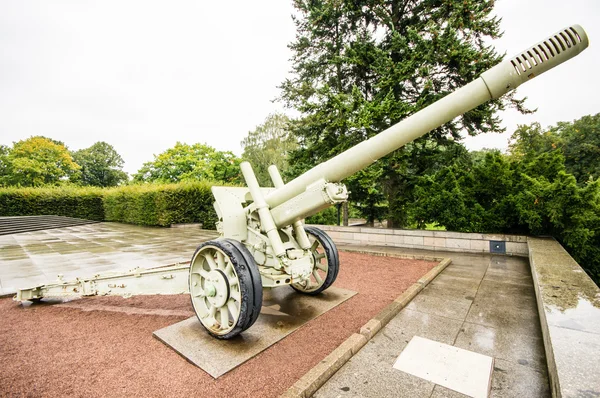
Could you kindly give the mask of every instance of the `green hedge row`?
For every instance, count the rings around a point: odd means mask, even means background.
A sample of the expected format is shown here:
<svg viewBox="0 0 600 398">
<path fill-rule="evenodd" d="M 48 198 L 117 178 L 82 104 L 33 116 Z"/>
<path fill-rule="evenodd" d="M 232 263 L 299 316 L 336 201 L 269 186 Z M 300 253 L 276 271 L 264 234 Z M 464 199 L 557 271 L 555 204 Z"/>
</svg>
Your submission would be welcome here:
<svg viewBox="0 0 600 398">
<path fill-rule="evenodd" d="M 154 226 L 167 226 L 177 223 L 202 223 L 204 229 L 214 229 L 217 216 L 213 207 L 213 197 L 210 189 L 212 184 L 208 182 L 187 182 L 185 183 L 159 185 L 155 184 L 136 185 L 114 188 L 107 190 L 104 196 L 105 220 L 111 221 Z"/>
<path fill-rule="evenodd" d="M 99 188 L 85 188 L 67 187 L 21 188 L 0 188 L 0 216 L 58 215 L 100 221 L 105 220 L 105 214 L 103 202 L 103 190 Z"/>
<path fill-rule="evenodd" d="M 0 188 L 0 216 L 53 215 L 59 215 L 99 221 L 111 221 L 152 226 L 167 226 L 177 223 L 202 223 L 205 229 L 214 229 L 217 217 L 212 205 L 214 200 L 210 189 L 212 184 L 208 182 L 190 182 L 186 183 L 160 185 L 156 184 L 135 185 L 107 189 L 78 187 L 18 188 Z"/>
<path fill-rule="evenodd" d="M 55 215 L 66 216 L 99 221 L 109 221 L 151 226 L 167 226 L 178 223 L 202 223 L 204 229 L 214 229 L 217 217 L 213 207 L 214 199 L 211 192 L 212 183 L 204 181 L 172 184 L 149 184 L 125 186 L 105 189 L 99 188 L 68 186 L 33 188 L 0 188 L 0 216 Z M 307 219 L 307 223 L 336 225 L 337 221 L 337 209 L 333 207 Z"/>
</svg>

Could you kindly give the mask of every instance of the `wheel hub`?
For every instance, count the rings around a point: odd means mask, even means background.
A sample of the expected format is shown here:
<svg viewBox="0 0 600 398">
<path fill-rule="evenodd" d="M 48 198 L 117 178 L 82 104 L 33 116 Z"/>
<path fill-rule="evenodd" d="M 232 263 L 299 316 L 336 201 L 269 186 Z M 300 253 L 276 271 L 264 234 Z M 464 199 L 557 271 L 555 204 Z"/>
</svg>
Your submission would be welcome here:
<svg viewBox="0 0 600 398">
<path fill-rule="evenodd" d="M 216 290 L 215 286 L 211 284 L 207 284 L 204 290 L 207 297 L 214 297 L 216 294 Z"/>
<path fill-rule="evenodd" d="M 218 308 L 222 307 L 228 301 L 230 296 L 229 284 L 225 274 L 220 270 L 216 269 L 209 272 L 205 282 L 204 291 L 209 302 L 214 306 Z"/>
</svg>

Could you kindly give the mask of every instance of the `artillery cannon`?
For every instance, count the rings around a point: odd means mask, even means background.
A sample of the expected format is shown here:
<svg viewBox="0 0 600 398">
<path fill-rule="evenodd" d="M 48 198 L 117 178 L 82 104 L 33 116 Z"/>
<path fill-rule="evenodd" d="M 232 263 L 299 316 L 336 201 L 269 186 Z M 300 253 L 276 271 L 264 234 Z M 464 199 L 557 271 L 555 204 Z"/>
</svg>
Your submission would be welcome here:
<svg viewBox="0 0 600 398">
<path fill-rule="evenodd" d="M 579 25 L 572 25 L 495 66 L 470 83 L 384 131 L 306 172 L 288 183 L 284 183 L 276 167 L 271 165 L 268 170 L 275 188 L 260 188 L 250 163 L 242 162 L 241 168 L 247 187 L 212 187 L 218 219 L 219 239 L 202 243 L 193 255 L 189 266 L 181 265 L 97 276 L 89 279 L 45 285 L 18 291 L 16 301 L 75 295 L 109 294 L 118 295 L 190 293 L 194 309 L 201 323 L 212 336 L 223 339 L 232 338 L 248 328 L 256 321 L 261 309 L 263 289 L 287 285 L 302 293 L 315 295 L 330 287 L 338 275 L 339 261 L 336 245 L 322 230 L 302 224 L 305 218 L 331 206 L 348 200 L 348 191 L 341 181 L 393 151 L 489 100 L 498 98 L 534 77 L 575 56 L 588 46 L 587 34 Z"/>
</svg>

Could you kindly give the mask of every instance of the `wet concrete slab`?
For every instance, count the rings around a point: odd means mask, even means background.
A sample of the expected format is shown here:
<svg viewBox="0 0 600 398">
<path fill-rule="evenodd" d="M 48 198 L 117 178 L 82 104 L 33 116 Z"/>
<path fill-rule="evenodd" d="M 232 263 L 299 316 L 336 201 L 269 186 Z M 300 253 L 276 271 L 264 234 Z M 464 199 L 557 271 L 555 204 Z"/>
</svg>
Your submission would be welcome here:
<svg viewBox="0 0 600 398">
<path fill-rule="evenodd" d="M 189 228 L 166 228 L 144 227 L 115 223 L 92 224 L 0 236 L 0 294 L 14 294 L 17 289 L 55 282 L 59 273 L 63 275 L 65 280 L 79 277 L 89 277 L 95 274 L 110 271 L 124 271 L 137 267 L 150 268 L 189 261 L 199 243 L 218 237 L 216 232 Z"/>
<path fill-rule="evenodd" d="M 540 336 L 531 336 L 514 332 L 506 329 L 499 329 L 481 325 L 465 322 L 462 327 L 456 339 L 455 344 L 457 347 L 478 352 L 495 358 L 514 362 L 534 369 L 541 370 L 545 368 L 546 362 L 543 346 L 543 342 Z"/>
<path fill-rule="evenodd" d="M 265 290 L 263 300 L 263 305 L 260 316 L 254 325 L 240 335 L 230 340 L 218 340 L 209 335 L 195 316 L 183 321 L 154 332 L 154 336 L 173 349 L 179 354 L 215 378 L 219 377 L 245 362 L 277 342 L 311 320 L 321 315 L 354 296 L 356 292 L 332 286 L 317 296 L 300 295 L 291 288 L 281 288 Z"/>
<path fill-rule="evenodd" d="M 406 308 L 412 310 L 459 320 L 463 320 L 471 307 L 472 301 L 465 299 L 453 299 L 449 297 L 438 297 L 420 294 L 412 300 Z M 450 300 L 453 305 L 447 305 Z"/>
<path fill-rule="evenodd" d="M 490 391 L 490 398 L 523 397 L 549 397 L 551 396 L 547 373 L 545 370 L 538 370 L 527 367 L 514 362 L 500 359 L 496 359 L 494 365 L 491 393 Z"/>
</svg>

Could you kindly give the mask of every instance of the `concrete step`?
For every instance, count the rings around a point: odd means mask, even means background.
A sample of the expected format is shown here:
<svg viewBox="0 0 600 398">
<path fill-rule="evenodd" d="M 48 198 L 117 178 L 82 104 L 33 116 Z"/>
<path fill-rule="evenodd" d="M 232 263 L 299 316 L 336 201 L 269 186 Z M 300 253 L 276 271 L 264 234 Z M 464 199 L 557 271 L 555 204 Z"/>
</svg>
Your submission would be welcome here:
<svg viewBox="0 0 600 398">
<path fill-rule="evenodd" d="M 98 223 L 98 221 L 87 220 L 69 217 L 50 215 L 44 215 L 40 216 L 26 216 L 4 217 L 0 217 L 0 235 L 4 235 L 35 231 L 76 226 L 94 223 Z"/>
</svg>

